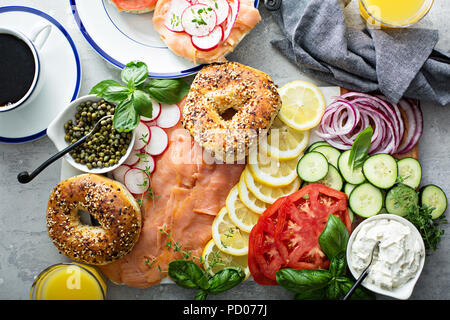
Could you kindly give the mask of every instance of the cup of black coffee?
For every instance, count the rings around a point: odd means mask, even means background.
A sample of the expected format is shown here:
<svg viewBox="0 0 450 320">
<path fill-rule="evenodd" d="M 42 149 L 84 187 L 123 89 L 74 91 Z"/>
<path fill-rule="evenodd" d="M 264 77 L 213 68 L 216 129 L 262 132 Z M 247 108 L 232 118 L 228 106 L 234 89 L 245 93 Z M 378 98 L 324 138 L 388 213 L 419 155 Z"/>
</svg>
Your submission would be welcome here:
<svg viewBox="0 0 450 320">
<path fill-rule="evenodd" d="M 35 27 L 29 36 L 15 29 L 0 27 L 0 113 L 14 110 L 24 105 L 26 101 L 29 101 L 37 86 L 40 72 L 39 51 L 47 40 L 51 30 L 51 25 L 46 24 Z"/>
</svg>

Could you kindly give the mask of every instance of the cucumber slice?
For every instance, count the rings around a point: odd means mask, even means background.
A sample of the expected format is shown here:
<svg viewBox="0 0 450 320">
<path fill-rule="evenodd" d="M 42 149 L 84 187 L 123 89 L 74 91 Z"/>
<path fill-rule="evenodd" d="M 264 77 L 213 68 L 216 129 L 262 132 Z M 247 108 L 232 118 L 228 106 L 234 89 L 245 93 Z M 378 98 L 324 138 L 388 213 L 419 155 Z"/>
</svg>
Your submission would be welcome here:
<svg viewBox="0 0 450 320">
<path fill-rule="evenodd" d="M 345 181 L 352 184 L 360 184 L 364 182 L 366 180 L 361 167 L 352 170 L 352 169 L 349 164 L 349 158 L 351 151 L 352 150 L 348 150 L 343 152 L 340 156 L 338 160 L 338 168 L 341 174 Z"/>
<path fill-rule="evenodd" d="M 407 215 L 410 207 L 413 206 L 418 205 L 419 199 L 418 193 L 412 188 L 404 184 L 399 184 L 388 191 L 385 201 L 385 206 L 388 213 L 403 216 Z"/>
<path fill-rule="evenodd" d="M 353 223 L 354 219 L 354 215 L 353 211 L 349 208 L 348 207 L 348 212 L 350 219 L 351 223 Z"/>
<path fill-rule="evenodd" d="M 398 172 L 397 162 L 391 155 L 387 154 L 377 154 L 370 157 L 364 162 L 363 167 L 363 173 L 367 180 L 375 186 L 382 189 L 388 189 L 394 186 L 397 180 Z"/>
<path fill-rule="evenodd" d="M 351 193 L 353 190 L 357 185 L 356 185 L 349 183 L 345 183 L 344 188 L 344 193 L 346 193 L 348 197 L 349 197 Z"/>
<path fill-rule="evenodd" d="M 339 191 L 342 189 L 343 185 L 343 180 L 339 172 L 333 165 L 329 164 L 328 163 L 329 168 L 328 169 L 328 173 L 326 177 L 314 183 L 317 183 L 322 184 Z M 312 183 L 310 182 L 306 182 L 305 185 L 310 184 Z"/>
<path fill-rule="evenodd" d="M 421 191 L 420 198 L 422 206 L 423 205 L 434 208 L 432 215 L 432 219 L 436 219 L 440 217 L 446 210 L 447 206 L 447 198 L 445 194 L 442 189 L 435 185 L 426 185 Z"/>
<path fill-rule="evenodd" d="M 400 178 L 402 183 L 409 186 L 414 189 L 418 188 L 420 184 L 422 175 L 422 171 L 421 166 L 418 160 L 413 158 L 409 157 L 400 160 L 397 162 L 398 168 L 398 174 Z"/>
<path fill-rule="evenodd" d="M 312 151 L 316 148 L 320 146 L 331 146 L 325 141 L 317 141 L 310 145 L 306 152 L 308 152 Z"/>
<path fill-rule="evenodd" d="M 326 177 L 328 173 L 328 162 L 326 158 L 323 154 L 316 152 L 310 152 L 305 154 L 304 154 L 297 164 L 297 173 L 300 179 L 307 182 L 316 182 Z"/>
<path fill-rule="evenodd" d="M 349 199 L 349 205 L 351 210 L 356 214 L 360 216 L 365 218 L 373 216 L 377 214 L 382 210 L 383 204 L 383 196 L 381 190 L 371 184 L 366 182 L 355 187 L 351 193 Z"/>
<path fill-rule="evenodd" d="M 315 148 L 314 147 L 314 152 L 318 152 L 323 154 L 326 158 L 330 164 L 332 164 L 336 169 L 338 166 L 338 160 L 341 154 L 341 152 L 335 148 L 330 146 L 319 146 Z"/>
</svg>

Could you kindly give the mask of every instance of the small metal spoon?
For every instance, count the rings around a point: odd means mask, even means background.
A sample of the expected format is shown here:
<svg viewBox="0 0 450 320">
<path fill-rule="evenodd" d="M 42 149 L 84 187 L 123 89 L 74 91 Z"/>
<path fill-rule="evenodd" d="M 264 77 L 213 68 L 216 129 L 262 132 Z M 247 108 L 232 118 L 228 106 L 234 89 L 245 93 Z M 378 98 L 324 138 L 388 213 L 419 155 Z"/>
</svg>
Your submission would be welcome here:
<svg viewBox="0 0 450 320">
<path fill-rule="evenodd" d="M 19 182 L 23 184 L 29 183 L 31 181 L 41 172 L 47 167 L 54 162 L 66 154 L 86 141 L 97 129 L 102 121 L 113 117 L 112 115 L 108 115 L 103 117 L 96 123 L 94 127 L 89 133 L 78 140 L 74 143 L 70 145 L 47 160 L 35 170 L 30 174 L 26 171 L 19 173 L 17 177 Z"/>
<path fill-rule="evenodd" d="M 359 277 L 354 284 L 347 293 L 342 299 L 343 300 L 348 300 L 352 295 L 357 288 L 367 276 L 369 273 L 371 264 L 372 264 L 375 251 L 377 251 L 379 248 L 380 241 L 377 241 L 377 242 L 373 248 L 371 258 L 369 263 L 362 273 Z"/>
</svg>

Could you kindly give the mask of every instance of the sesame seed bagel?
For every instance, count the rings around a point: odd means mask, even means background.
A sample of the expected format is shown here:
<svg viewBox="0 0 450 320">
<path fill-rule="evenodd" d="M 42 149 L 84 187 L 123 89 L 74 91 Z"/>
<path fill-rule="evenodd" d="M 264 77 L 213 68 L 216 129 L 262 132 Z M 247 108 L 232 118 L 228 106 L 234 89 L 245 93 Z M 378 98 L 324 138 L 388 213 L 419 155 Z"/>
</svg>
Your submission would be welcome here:
<svg viewBox="0 0 450 320">
<path fill-rule="evenodd" d="M 257 141 L 258 134 L 265 134 L 270 127 L 281 106 L 281 100 L 276 87 L 270 76 L 259 70 L 234 62 L 226 62 L 213 64 L 203 67 L 195 77 L 183 109 L 182 123 L 185 129 L 189 131 L 195 141 L 208 151 L 217 159 L 226 163 L 240 161 L 248 155 L 248 151 Z M 231 109 L 235 114 L 230 117 L 226 117 Z"/>
<path fill-rule="evenodd" d="M 121 183 L 100 175 L 88 174 L 83 174 L 63 181 L 56 185 L 50 196 L 47 211 L 47 231 L 54 244 L 63 254 L 72 259 L 84 263 L 96 265 L 103 265 L 113 262 L 129 253 L 139 238 L 142 223 L 140 208 L 132 195 Z M 100 226 L 86 225 L 80 221 L 80 210 L 87 212 L 99 222 Z"/>
</svg>

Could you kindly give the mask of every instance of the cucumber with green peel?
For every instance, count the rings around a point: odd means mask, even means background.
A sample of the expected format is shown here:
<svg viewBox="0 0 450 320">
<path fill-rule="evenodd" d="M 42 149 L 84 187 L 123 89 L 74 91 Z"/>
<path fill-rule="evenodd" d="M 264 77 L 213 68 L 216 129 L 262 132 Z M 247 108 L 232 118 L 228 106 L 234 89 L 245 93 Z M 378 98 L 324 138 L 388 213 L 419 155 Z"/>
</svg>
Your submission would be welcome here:
<svg viewBox="0 0 450 320">
<path fill-rule="evenodd" d="M 354 215 L 353 211 L 349 208 L 348 207 L 348 212 L 350 219 L 351 223 L 353 223 L 354 219 Z"/>
<path fill-rule="evenodd" d="M 411 157 L 407 157 L 402 159 L 397 162 L 398 168 L 398 175 L 401 183 L 409 186 L 414 189 L 418 188 L 420 184 L 422 176 L 422 169 L 419 161 Z"/>
<path fill-rule="evenodd" d="M 314 182 L 305 182 L 305 185 L 312 184 L 310 183 L 315 183 L 322 184 L 339 191 L 342 190 L 343 184 L 343 180 L 339 172 L 333 165 L 329 164 L 328 163 L 329 168 L 328 169 L 328 173 L 326 177 L 318 181 Z"/>
<path fill-rule="evenodd" d="M 432 219 L 436 219 L 440 217 L 446 211 L 447 207 L 447 198 L 443 190 L 439 187 L 431 184 L 426 186 L 421 189 L 420 196 L 421 204 L 429 207 L 434 208 L 432 212 Z"/>
<path fill-rule="evenodd" d="M 324 155 L 330 164 L 332 164 L 336 169 L 338 166 L 338 160 L 341 154 L 341 152 L 337 149 L 333 147 L 329 146 L 319 146 L 315 148 L 314 147 L 314 152 L 318 152 Z"/>
<path fill-rule="evenodd" d="M 361 167 L 352 169 L 350 165 L 349 164 L 349 158 L 351 151 L 352 150 L 345 150 L 340 156 L 338 160 L 338 168 L 342 176 L 346 182 L 350 183 L 355 185 L 363 183 L 366 179 L 362 171 Z"/>
<path fill-rule="evenodd" d="M 370 183 L 366 182 L 355 187 L 351 193 L 349 197 L 349 206 L 352 211 L 356 214 L 362 217 L 367 218 L 373 216 L 377 214 L 382 210 L 383 206 L 383 196 L 381 190 Z"/>
<path fill-rule="evenodd" d="M 366 179 L 372 184 L 378 188 L 383 189 L 388 189 L 394 186 L 397 181 L 398 173 L 397 161 L 391 155 L 382 153 L 371 156 L 363 163 L 363 173 Z"/>
<path fill-rule="evenodd" d="M 346 193 L 348 197 L 349 197 L 352 191 L 357 185 L 349 183 L 345 183 L 344 188 L 344 193 Z"/>
<path fill-rule="evenodd" d="M 317 141 L 310 145 L 306 151 L 307 152 L 313 151 L 316 148 L 320 146 L 330 146 L 328 142 L 324 141 Z"/>
<path fill-rule="evenodd" d="M 406 216 L 413 206 L 417 206 L 419 202 L 419 198 L 418 194 L 414 189 L 407 185 L 403 184 L 398 184 L 387 192 L 385 202 L 386 211 L 391 214 L 402 216 Z"/>
<path fill-rule="evenodd" d="M 297 173 L 300 179 L 307 182 L 316 182 L 326 177 L 328 173 L 328 162 L 326 158 L 323 154 L 314 151 L 305 154 L 302 156 L 297 165 Z"/>
</svg>

